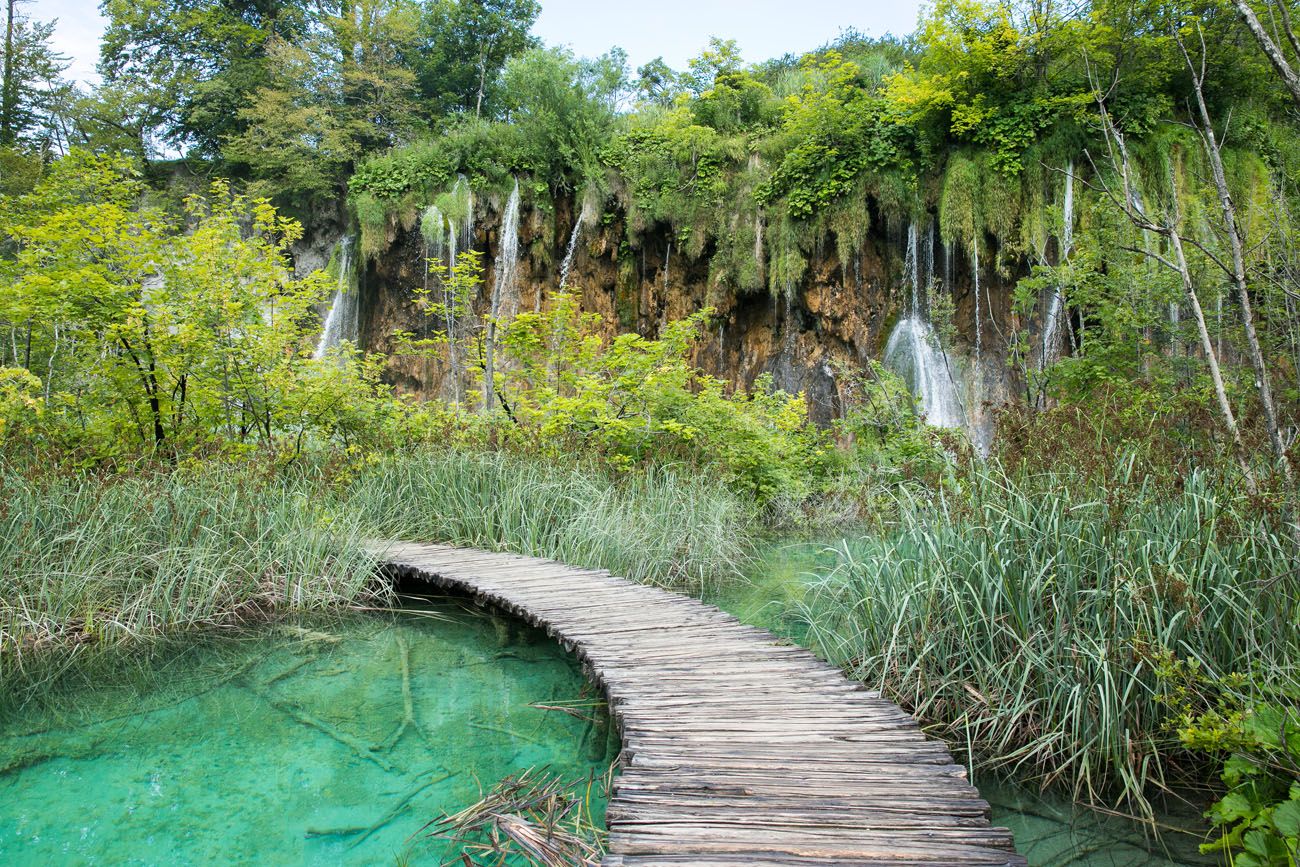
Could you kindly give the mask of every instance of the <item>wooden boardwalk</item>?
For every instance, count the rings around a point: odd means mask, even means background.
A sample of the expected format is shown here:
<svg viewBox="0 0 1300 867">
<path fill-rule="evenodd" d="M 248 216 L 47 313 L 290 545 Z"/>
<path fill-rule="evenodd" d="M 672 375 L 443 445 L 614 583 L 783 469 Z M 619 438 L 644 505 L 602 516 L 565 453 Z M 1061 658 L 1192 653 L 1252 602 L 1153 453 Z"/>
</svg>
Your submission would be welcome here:
<svg viewBox="0 0 1300 867">
<path fill-rule="evenodd" d="M 1009 831 L 988 824 L 988 807 L 941 743 L 926 739 L 909 715 L 803 650 L 693 599 L 609 575 L 540 559 L 423 544 L 390 543 L 379 549 L 390 574 L 420 578 L 437 587 L 466 591 L 547 630 L 581 658 L 590 676 L 603 688 L 622 735 L 622 767 L 608 806 L 609 852 L 603 863 L 612 867 L 735 867 L 741 865 L 1022 864 Z"/>
</svg>

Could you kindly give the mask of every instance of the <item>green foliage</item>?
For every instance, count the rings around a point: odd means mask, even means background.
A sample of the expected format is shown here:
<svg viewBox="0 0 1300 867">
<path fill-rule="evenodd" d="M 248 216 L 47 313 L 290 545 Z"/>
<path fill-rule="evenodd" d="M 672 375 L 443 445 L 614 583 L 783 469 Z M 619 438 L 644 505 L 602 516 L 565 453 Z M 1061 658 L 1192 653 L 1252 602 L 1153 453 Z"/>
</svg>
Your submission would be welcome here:
<svg viewBox="0 0 1300 867">
<path fill-rule="evenodd" d="M 740 497 L 690 473 L 654 468 L 642 473 L 611 473 L 607 467 L 571 458 L 517 456 L 464 449 L 429 449 L 384 457 L 359 474 L 345 495 L 348 511 L 362 516 L 376 536 L 436 541 L 548 557 L 577 565 L 607 569 L 635 580 L 681 589 L 695 589 L 733 579 L 746 555 L 751 534 L 745 528 L 753 516 Z"/>
<path fill-rule="evenodd" d="M 58 116 L 69 98 L 72 86 L 61 78 L 68 61 L 49 45 L 54 29 L 54 22 L 45 23 L 29 20 L 15 2 L 6 5 L 4 19 L 5 37 L 0 42 L 0 149 L 8 150 L 18 147 L 41 151 L 67 144 L 60 134 L 59 126 L 66 120 Z"/>
<path fill-rule="evenodd" d="M 1173 725 L 1186 748 L 1224 758 L 1220 777 L 1228 791 L 1212 805 L 1206 815 L 1220 834 L 1218 839 L 1201 847 L 1204 853 L 1221 852 L 1231 855 L 1232 863 L 1244 867 L 1293 867 L 1300 856 L 1300 713 L 1295 680 L 1281 686 L 1265 673 L 1214 675 L 1207 673 L 1198 659 L 1181 659 L 1168 652 L 1163 658 L 1158 674 L 1164 679 L 1170 707 L 1177 715 Z"/>
<path fill-rule="evenodd" d="M 0 261 L 0 320 L 26 332 L 23 357 L 10 359 L 44 380 L 44 411 L 53 436 L 70 439 L 101 455 L 147 448 L 176 452 L 212 448 L 297 450 L 309 435 L 353 437 L 383 412 L 375 362 L 341 355 L 336 362 L 314 362 L 304 350 L 316 327 L 312 308 L 329 293 L 323 274 L 294 279 L 285 252 L 302 230 L 263 201 L 232 194 L 225 182 L 215 182 L 206 196 L 193 196 L 185 205 L 186 228 L 178 229 L 162 212 L 137 206 L 138 183 L 128 162 L 75 153 L 61 160 L 31 194 L 4 202 L 6 237 L 16 250 L 13 259 Z"/>
<path fill-rule="evenodd" d="M 108 23 L 101 47 L 101 65 L 109 92 L 94 113 L 126 126 L 137 126 L 139 140 L 157 137 L 178 148 L 192 146 L 209 158 L 220 153 L 224 139 L 247 128 L 239 113 L 269 73 L 268 47 L 276 38 L 294 42 L 308 30 L 308 5 L 294 0 L 266 0 L 241 9 L 213 0 L 141 0 L 107 0 L 102 7 Z"/>
<path fill-rule="evenodd" d="M 364 549 L 361 527 L 354 517 L 328 507 L 305 479 L 269 476 L 256 468 L 222 465 L 102 477 L 55 468 L 17 465 L 0 461 L 0 566 L 6 577 L 6 592 L 0 596 L 0 703 L 11 700 L 75 658 L 89 657 L 100 649 L 143 641 L 195 625 L 271 618 L 290 611 L 317 610 L 369 601 L 382 591 L 372 583 L 373 557 Z"/>
<path fill-rule="evenodd" d="M 417 45 L 418 7 L 407 0 L 354 0 L 339 7 L 338 14 L 321 14 L 315 28 L 298 40 L 274 39 L 267 44 L 267 79 L 240 113 L 243 131 L 226 139 L 223 154 L 230 160 L 250 166 L 255 176 L 269 183 L 264 192 L 289 197 L 304 205 L 333 192 L 344 181 L 345 173 L 361 155 L 400 142 L 418 128 L 416 75 L 401 59 Z"/>
<path fill-rule="evenodd" d="M 860 177 L 866 172 L 899 171 L 906 175 L 913 170 L 908 130 L 888 118 L 883 101 L 857 86 L 862 70 L 833 51 L 824 56 L 808 56 L 803 64 L 815 76 L 799 95 L 787 98 L 783 125 L 785 137 L 794 142 L 758 196 L 766 204 L 782 197 L 791 216 L 805 218 L 813 215 L 854 189 Z"/>
<path fill-rule="evenodd" d="M 580 312 L 573 296 L 559 295 L 545 312 L 520 314 L 507 328 L 502 343 L 510 363 L 498 387 L 514 418 L 527 429 L 536 429 L 539 442 L 599 453 L 618 467 L 650 462 L 679 461 L 718 473 L 726 483 L 762 501 L 809 491 L 809 482 L 827 457 L 827 442 L 808 422 L 803 398 L 772 389 L 769 378 L 760 378 L 753 390 L 726 394 L 720 381 L 705 376 L 687 362 L 688 349 L 708 317 L 708 310 L 668 326 L 657 341 L 626 333 L 605 346 L 597 334 L 598 317 Z"/>
</svg>

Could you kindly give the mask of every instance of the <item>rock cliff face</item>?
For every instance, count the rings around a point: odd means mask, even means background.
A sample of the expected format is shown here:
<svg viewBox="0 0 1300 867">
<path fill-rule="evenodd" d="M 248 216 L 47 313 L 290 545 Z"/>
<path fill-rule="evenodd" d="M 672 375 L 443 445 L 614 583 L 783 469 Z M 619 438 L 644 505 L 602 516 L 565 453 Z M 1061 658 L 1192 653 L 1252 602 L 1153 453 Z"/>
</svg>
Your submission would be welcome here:
<svg viewBox="0 0 1300 867">
<path fill-rule="evenodd" d="M 708 373 L 736 384 L 751 385 L 760 374 L 769 373 L 779 388 L 806 394 L 811 417 L 824 424 L 839 416 L 844 396 L 837 372 L 841 365 L 862 366 L 869 358 L 881 359 L 892 328 L 912 306 L 911 281 L 938 283 L 938 292 L 952 293 L 956 331 L 949 374 L 963 393 L 968 419 L 978 428 L 984 406 L 1002 400 L 1010 382 L 1003 359 L 1010 315 L 1010 282 L 987 269 L 980 276 L 979 322 L 980 364 L 975 365 L 976 307 L 970 260 L 961 254 L 949 256 L 927 226 L 917 233 L 921 238 L 915 270 L 909 258 L 907 226 L 873 232 L 853 263 L 839 262 L 832 242 L 810 254 L 808 272 L 789 300 L 762 291 L 739 294 L 710 285 L 707 248 L 697 259 L 684 255 L 666 225 L 649 226 L 629 243 L 621 217 L 607 214 L 581 233 L 567 287 L 580 296 L 583 310 L 600 314 L 607 337 L 630 330 L 654 338 L 665 324 L 711 305 L 718 313 L 716 324 L 694 349 L 694 361 Z M 424 243 L 417 226 L 389 226 L 387 249 L 367 263 L 361 280 L 361 345 L 389 356 L 388 377 L 403 392 L 448 398 L 466 388 L 450 382 L 449 365 L 398 355 L 393 335 L 441 326 L 422 317 L 412 291 L 424 284 Z M 577 216 L 573 201 L 559 201 L 553 214 L 525 206 L 519 218 L 518 309 L 531 310 L 559 290 L 560 268 Z M 502 202 L 480 202 L 475 218 L 474 249 L 483 253 L 484 281 L 473 308 L 480 317 L 487 308 L 501 243 Z"/>
</svg>

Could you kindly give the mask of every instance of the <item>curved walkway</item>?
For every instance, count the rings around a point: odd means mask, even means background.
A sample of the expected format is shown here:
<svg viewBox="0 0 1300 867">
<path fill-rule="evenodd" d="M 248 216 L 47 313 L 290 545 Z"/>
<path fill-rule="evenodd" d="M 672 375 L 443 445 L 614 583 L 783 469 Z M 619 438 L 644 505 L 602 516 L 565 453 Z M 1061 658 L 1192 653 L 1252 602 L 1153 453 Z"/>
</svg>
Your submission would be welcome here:
<svg viewBox="0 0 1300 867">
<path fill-rule="evenodd" d="M 990 827 L 987 806 L 941 743 L 926 739 L 910 716 L 809 653 L 699 601 L 592 570 L 580 569 L 541 559 L 424 544 L 389 543 L 378 551 L 391 574 L 418 577 L 437 587 L 463 590 L 545 628 L 577 654 L 606 695 L 623 737 L 622 767 L 607 809 L 610 867 L 775 865 L 1022 864 L 1008 830 Z"/>
</svg>

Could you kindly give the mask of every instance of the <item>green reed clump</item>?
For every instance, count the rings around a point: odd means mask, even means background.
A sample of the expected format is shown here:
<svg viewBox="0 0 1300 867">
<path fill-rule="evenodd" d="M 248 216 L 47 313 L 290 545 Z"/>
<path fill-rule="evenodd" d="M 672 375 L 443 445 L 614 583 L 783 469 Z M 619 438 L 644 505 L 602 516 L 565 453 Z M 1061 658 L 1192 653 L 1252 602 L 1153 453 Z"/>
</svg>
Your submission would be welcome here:
<svg viewBox="0 0 1300 867">
<path fill-rule="evenodd" d="M 266 479 L 230 466 L 102 477 L 83 473 L 60 475 L 0 463 L 0 573 L 4 581 L 0 599 L 0 680 L 12 685 L 12 675 L 35 673 L 30 664 L 62 660 L 81 649 L 117 645 L 195 625 L 274 615 L 278 611 L 324 609 L 366 600 L 376 591 L 373 559 L 363 547 L 360 525 L 340 512 L 330 514 L 307 480 Z"/>
<path fill-rule="evenodd" d="M 1147 796 L 1192 769 L 1171 728 L 1175 711 L 1164 699 L 1171 686 L 1158 672 L 1171 658 L 1197 662 L 1207 674 L 1243 673 L 1263 687 L 1297 683 L 1300 625 L 1297 621 L 1297 554 L 1287 534 L 1238 492 L 1201 471 L 1189 475 L 1179 492 L 1134 477 L 1131 464 L 1101 485 L 1065 475 L 1011 476 L 995 466 L 972 469 L 967 492 L 926 501 L 900 495 L 897 522 L 879 535 L 842 545 L 837 568 L 816 587 L 804 609 L 811 641 L 827 656 L 911 710 L 979 764 L 1008 768 L 1072 787 L 1077 799 L 1114 799 L 1136 810 L 1149 811 Z"/>
<path fill-rule="evenodd" d="M 362 474 L 346 494 L 347 507 L 379 537 L 441 542 L 547 557 L 575 565 L 605 568 L 636 581 L 692 590 L 735 576 L 746 555 L 751 510 L 723 486 L 655 467 L 618 477 L 592 464 L 563 465 L 504 454 L 446 450 L 418 452 L 389 458 Z"/>
</svg>

